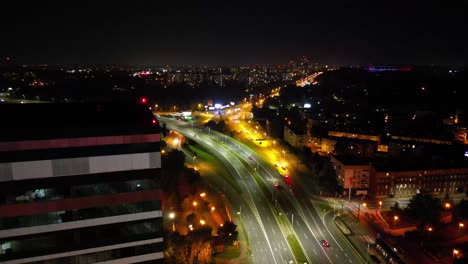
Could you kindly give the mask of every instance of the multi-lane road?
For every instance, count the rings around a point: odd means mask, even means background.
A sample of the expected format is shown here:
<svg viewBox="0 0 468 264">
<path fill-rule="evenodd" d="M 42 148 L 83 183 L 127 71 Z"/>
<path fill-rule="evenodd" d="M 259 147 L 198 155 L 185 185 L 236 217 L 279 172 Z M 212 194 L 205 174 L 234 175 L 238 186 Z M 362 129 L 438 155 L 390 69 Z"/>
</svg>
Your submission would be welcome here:
<svg viewBox="0 0 468 264">
<path fill-rule="evenodd" d="M 214 131 L 194 127 L 190 124 L 170 118 L 158 117 L 161 122 L 166 123 L 168 129 L 172 129 L 197 142 L 208 149 L 222 160 L 229 171 L 236 180 L 240 189 L 240 193 L 232 188 L 224 188 L 225 194 L 231 200 L 231 204 L 236 208 L 247 232 L 253 262 L 258 263 L 363 263 L 364 259 L 358 254 L 332 222 L 334 218 L 326 217 L 326 213 L 314 206 L 317 202 L 312 196 L 304 195 L 298 197 L 292 192 L 273 166 L 254 151 L 236 140 Z M 275 181 L 282 185 L 282 190 L 274 191 L 273 183 Z M 331 246 L 324 248 L 320 240 L 327 240 Z M 299 187 L 295 189 L 307 194 L 306 188 Z M 222 183 L 216 178 L 218 185 Z"/>
</svg>

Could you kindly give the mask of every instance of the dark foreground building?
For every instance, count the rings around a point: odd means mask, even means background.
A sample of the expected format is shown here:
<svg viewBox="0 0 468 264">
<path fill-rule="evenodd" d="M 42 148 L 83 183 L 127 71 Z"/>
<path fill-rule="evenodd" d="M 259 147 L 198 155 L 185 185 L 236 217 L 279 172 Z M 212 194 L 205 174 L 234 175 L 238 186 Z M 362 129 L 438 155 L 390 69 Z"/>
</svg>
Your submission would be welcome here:
<svg viewBox="0 0 468 264">
<path fill-rule="evenodd" d="M 68 263 L 72 264 L 93 263 L 163 263 L 163 253 L 161 197 L 159 182 L 161 164 L 159 123 L 145 105 L 89 104 L 43 104 L 13 105 L 0 104 L 1 121 L 0 136 L 0 263 L 12 264 L 21 263 Z"/>
</svg>

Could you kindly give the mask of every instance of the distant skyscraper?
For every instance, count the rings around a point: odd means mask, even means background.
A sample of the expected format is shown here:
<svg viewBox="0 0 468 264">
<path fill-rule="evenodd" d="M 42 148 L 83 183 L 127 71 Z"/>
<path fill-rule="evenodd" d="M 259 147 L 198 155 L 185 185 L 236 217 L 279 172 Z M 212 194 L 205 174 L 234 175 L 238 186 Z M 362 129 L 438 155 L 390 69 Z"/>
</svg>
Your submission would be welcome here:
<svg viewBox="0 0 468 264">
<path fill-rule="evenodd" d="M 219 74 L 220 82 L 220 87 L 224 86 L 223 85 L 223 79 L 222 72 L 222 68 L 219 69 L 219 72 L 220 76 Z"/>
<path fill-rule="evenodd" d="M 146 105 L 80 104 L 46 104 L 12 105 L 0 104 L 0 111 L 3 115 L 0 133 L 0 263 L 159 263 L 163 263 L 163 247 L 161 197 L 159 182 L 161 164 L 159 124 Z"/>
</svg>

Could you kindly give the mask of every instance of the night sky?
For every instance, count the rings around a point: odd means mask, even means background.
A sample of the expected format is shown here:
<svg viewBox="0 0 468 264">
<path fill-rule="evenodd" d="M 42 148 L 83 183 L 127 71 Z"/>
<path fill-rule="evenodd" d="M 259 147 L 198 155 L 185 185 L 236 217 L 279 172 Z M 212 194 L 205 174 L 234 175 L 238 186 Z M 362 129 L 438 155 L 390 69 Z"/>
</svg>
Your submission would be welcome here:
<svg viewBox="0 0 468 264">
<path fill-rule="evenodd" d="M 96 1 L 20 1 L 2 2 L 0 10 L 1 37 L 0 42 L 0 58 L 11 57 L 13 62 L 20 64 L 73 64 L 216 65 L 283 64 L 304 55 L 319 63 L 341 65 L 398 64 L 421 64 L 466 65 L 468 42 L 468 5 L 466 0 L 428 2 L 424 1 L 298 1 L 265 2 L 261 4 L 254 1 L 243 2 L 222 0 L 215 2 L 191 1 Z"/>
</svg>

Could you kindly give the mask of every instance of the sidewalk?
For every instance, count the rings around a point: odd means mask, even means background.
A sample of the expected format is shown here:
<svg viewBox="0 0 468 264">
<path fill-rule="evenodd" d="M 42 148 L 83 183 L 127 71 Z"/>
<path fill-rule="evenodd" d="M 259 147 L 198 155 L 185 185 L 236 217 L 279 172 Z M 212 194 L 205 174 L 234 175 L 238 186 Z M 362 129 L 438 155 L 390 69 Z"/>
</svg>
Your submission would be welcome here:
<svg viewBox="0 0 468 264">
<path fill-rule="evenodd" d="M 381 263 L 385 263 L 385 260 L 380 254 L 374 247 L 376 234 L 372 230 L 371 231 L 363 219 L 359 222 L 354 214 L 347 212 L 349 213 L 345 213 L 338 218 L 351 230 L 351 235 L 345 235 L 348 240 L 365 260 L 369 263 L 373 263 L 369 255 L 373 255 L 378 258 Z M 359 217 L 364 217 L 363 215 Z"/>
</svg>

